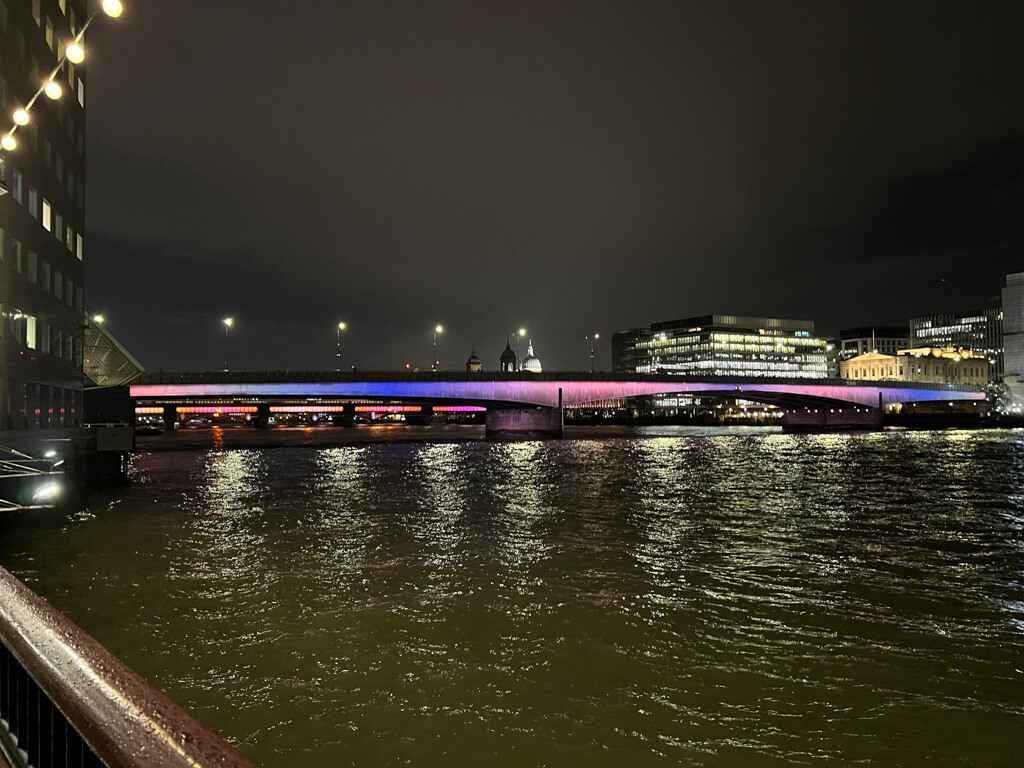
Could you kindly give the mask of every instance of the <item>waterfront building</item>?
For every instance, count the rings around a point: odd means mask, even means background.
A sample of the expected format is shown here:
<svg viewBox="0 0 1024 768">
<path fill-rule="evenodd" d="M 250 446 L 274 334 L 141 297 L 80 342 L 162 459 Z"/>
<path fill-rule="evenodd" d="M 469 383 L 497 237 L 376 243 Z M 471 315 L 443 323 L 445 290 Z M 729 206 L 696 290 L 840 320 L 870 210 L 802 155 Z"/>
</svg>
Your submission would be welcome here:
<svg viewBox="0 0 1024 768">
<path fill-rule="evenodd" d="M 613 370 L 638 373 L 666 373 L 708 376 L 749 377 L 822 378 L 827 377 L 827 340 L 815 334 L 813 321 L 727 315 L 707 315 L 652 324 L 649 329 L 623 331 L 612 335 Z"/>
<path fill-rule="evenodd" d="M 84 207 L 85 69 L 65 61 L 54 77 L 53 95 L 62 90 L 60 99 L 33 98 L 63 55 L 65 46 L 80 31 L 88 16 L 85 1 L 0 0 L 0 135 L 4 136 L 4 148 L 0 150 L 0 431 L 78 426 L 82 421 L 83 375 Z"/>
<path fill-rule="evenodd" d="M 529 373 L 541 373 L 543 369 L 540 360 L 535 356 L 531 339 L 528 343 L 527 355 L 523 360 L 521 367 L 521 370 Z"/>
<path fill-rule="evenodd" d="M 476 354 L 474 349 L 471 354 L 466 363 L 466 371 L 473 373 L 482 372 L 482 363 Z"/>
<path fill-rule="evenodd" d="M 903 381 L 958 384 L 984 387 L 989 381 L 990 372 L 988 358 L 984 352 L 955 348 L 926 348 L 902 349 L 895 356 L 872 351 L 840 362 L 840 378 L 867 381 Z"/>
<path fill-rule="evenodd" d="M 989 373 L 992 381 L 1001 381 L 1004 372 L 1003 357 L 1003 307 L 995 305 L 981 310 L 966 312 L 923 316 L 910 319 L 911 346 L 917 348 L 927 347 L 968 349 L 985 354 L 989 361 Z"/>
<path fill-rule="evenodd" d="M 1003 383 L 1009 397 L 1011 409 L 1024 409 L 1024 272 L 1007 275 L 1006 286 L 1002 291 L 1003 319 Z"/>
</svg>

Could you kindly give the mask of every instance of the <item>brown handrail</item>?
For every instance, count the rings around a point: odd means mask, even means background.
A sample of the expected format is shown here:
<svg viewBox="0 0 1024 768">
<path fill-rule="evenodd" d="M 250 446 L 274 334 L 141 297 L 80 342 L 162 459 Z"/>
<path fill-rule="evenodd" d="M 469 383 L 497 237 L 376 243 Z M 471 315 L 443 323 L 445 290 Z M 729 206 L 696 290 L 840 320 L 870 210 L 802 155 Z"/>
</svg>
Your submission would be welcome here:
<svg viewBox="0 0 1024 768">
<path fill-rule="evenodd" d="M 0 567 L 0 640 L 16 661 L 84 741 L 88 748 L 109 768 L 197 768 L 202 767 L 253 768 L 253 764 L 219 736 L 214 734 L 56 609 L 4 569 Z M 12 727 L 21 747 L 27 750 L 29 763 L 35 759 L 31 752 L 32 738 Z M 8 713 L 0 713 L 0 717 L 11 718 Z"/>
</svg>

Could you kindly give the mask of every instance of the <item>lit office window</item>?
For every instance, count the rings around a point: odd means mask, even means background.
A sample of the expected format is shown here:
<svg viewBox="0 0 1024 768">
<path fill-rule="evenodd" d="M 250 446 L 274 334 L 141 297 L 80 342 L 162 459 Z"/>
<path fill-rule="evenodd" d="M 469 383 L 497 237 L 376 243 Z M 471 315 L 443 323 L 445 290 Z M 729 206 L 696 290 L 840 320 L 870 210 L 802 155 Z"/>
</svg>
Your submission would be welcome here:
<svg viewBox="0 0 1024 768">
<path fill-rule="evenodd" d="M 48 231 L 52 231 L 52 211 L 49 202 L 43 199 L 42 206 L 42 226 Z"/>
<path fill-rule="evenodd" d="M 76 234 L 76 255 L 78 260 L 81 261 L 83 260 L 83 238 L 81 234 Z"/>
</svg>

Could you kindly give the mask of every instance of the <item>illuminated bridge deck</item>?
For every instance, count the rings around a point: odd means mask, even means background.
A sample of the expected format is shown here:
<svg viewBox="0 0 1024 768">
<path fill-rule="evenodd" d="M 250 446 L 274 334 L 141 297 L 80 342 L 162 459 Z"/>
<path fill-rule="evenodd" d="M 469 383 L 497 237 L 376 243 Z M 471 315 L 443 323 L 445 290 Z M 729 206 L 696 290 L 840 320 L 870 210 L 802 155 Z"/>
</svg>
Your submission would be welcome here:
<svg viewBox="0 0 1024 768">
<path fill-rule="evenodd" d="M 423 373 L 300 371 L 270 371 L 266 372 L 213 372 L 145 374 L 130 386 L 130 394 L 139 403 L 182 403 L 213 399 L 267 403 L 300 397 L 327 402 L 369 398 L 388 401 L 475 405 L 498 408 L 575 406 L 631 397 L 674 394 L 738 399 L 790 408 L 863 406 L 876 407 L 900 403 L 938 401 L 985 400 L 983 389 L 949 384 L 855 381 L 839 379 L 743 378 L 704 377 L 663 374 L 630 374 L 554 372 L 540 374 L 512 373 Z"/>
</svg>

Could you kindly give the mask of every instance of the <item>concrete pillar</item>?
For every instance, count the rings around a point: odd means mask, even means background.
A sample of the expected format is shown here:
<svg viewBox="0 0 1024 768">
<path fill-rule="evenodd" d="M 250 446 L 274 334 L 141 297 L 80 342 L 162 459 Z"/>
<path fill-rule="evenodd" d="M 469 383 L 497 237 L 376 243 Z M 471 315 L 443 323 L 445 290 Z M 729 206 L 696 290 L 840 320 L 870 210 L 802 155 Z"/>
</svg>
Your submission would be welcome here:
<svg viewBox="0 0 1024 768">
<path fill-rule="evenodd" d="M 485 417 L 485 430 L 487 435 L 497 436 L 548 437 L 563 437 L 563 416 L 561 408 L 541 407 L 506 408 L 489 408 Z"/>
<path fill-rule="evenodd" d="M 882 429 L 882 409 L 863 406 L 854 406 L 836 407 L 827 406 L 823 407 L 788 410 L 783 413 L 782 426 L 784 432 L 814 432 L 876 430 Z"/>
<path fill-rule="evenodd" d="M 177 410 L 176 406 L 171 405 L 169 406 L 164 406 L 162 416 L 163 423 L 166 430 L 173 430 L 175 423 L 177 420 Z"/>
<path fill-rule="evenodd" d="M 261 404 L 257 406 L 257 412 L 253 416 L 251 423 L 253 427 L 260 428 L 268 428 L 270 415 L 270 404 Z"/>
</svg>

